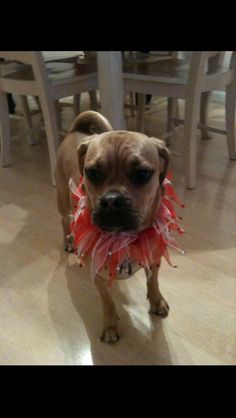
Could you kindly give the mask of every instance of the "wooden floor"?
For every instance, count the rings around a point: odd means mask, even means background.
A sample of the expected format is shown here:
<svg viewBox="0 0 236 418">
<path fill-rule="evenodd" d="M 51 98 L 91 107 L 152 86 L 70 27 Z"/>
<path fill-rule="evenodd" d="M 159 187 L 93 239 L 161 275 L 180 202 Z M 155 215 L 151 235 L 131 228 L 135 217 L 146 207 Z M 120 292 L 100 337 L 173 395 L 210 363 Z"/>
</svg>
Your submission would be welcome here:
<svg viewBox="0 0 236 418">
<path fill-rule="evenodd" d="M 208 141 L 199 141 L 198 168 L 198 188 L 193 191 L 185 190 L 183 180 L 183 158 L 178 156 L 172 159 L 175 186 L 187 207 L 181 213 L 186 234 L 178 240 L 187 251 L 186 256 L 171 251 L 172 262 L 179 267 L 173 270 L 164 260 L 160 274 L 161 290 L 171 306 L 169 317 L 164 319 L 149 315 L 144 273 L 140 271 L 133 278 L 115 284 L 115 296 L 121 321 L 122 339 L 115 345 L 106 345 L 99 340 L 102 323 L 102 313 L 99 296 L 86 271 L 79 268 L 74 255 L 68 255 L 63 251 L 60 219 L 56 207 L 56 190 L 50 186 L 49 162 L 45 136 L 43 132 L 39 137 L 39 145 L 30 148 L 25 137 L 12 141 L 12 166 L 0 170 L 0 364 L 37 365 L 41 364 L 116 365 L 179 365 L 236 364 L 236 166 L 236 162 L 228 160 L 225 138 L 219 135 Z M 157 136 L 163 131 L 166 114 L 164 102 L 159 104 L 157 113 L 149 112 L 146 116 L 148 134 Z M 211 124 L 221 127 L 224 120 L 224 111 L 221 105 L 211 104 Z M 182 131 L 175 138 L 171 150 L 182 151 Z M 23 131 L 23 121 L 12 119 L 12 133 Z M 71 108 L 63 110 L 63 123 L 68 126 L 72 118 Z M 134 121 L 128 117 L 128 127 L 134 130 Z M 87 105 L 86 99 L 83 104 L 85 110 Z M 40 124 L 40 119 L 34 122 Z"/>
</svg>

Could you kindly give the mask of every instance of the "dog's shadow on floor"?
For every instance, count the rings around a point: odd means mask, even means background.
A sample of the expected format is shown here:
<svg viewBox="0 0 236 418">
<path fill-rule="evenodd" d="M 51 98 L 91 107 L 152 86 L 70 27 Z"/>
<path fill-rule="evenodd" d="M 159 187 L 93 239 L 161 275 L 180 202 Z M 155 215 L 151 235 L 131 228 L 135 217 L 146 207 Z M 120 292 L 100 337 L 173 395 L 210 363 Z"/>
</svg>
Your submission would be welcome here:
<svg viewBox="0 0 236 418">
<path fill-rule="evenodd" d="M 54 299 L 58 297 L 63 299 L 56 282 L 58 279 L 56 270 L 49 284 L 48 293 L 50 315 L 55 327 L 62 350 L 65 354 L 65 363 L 76 364 L 115 365 L 125 365 L 134 364 L 138 365 L 171 364 L 172 362 L 162 323 L 161 318 L 144 313 L 149 317 L 148 328 L 142 333 L 138 328 L 146 327 L 143 323 L 136 327 L 132 320 L 129 311 L 129 295 L 120 290 L 120 283 L 116 282 L 113 286 L 114 299 L 121 322 L 121 338 L 116 344 L 108 344 L 100 341 L 100 337 L 102 329 L 102 307 L 100 297 L 96 288 L 91 281 L 89 274 L 89 268 L 80 269 L 76 263 L 70 265 L 64 254 L 57 268 L 65 268 L 66 285 L 69 293 L 69 297 L 74 307 L 73 312 L 73 318 L 63 318 L 63 309 L 60 311 L 60 305 Z M 68 294 L 65 295 L 68 301 Z M 80 317 L 74 317 L 75 314 Z M 135 317 L 135 321 L 139 319 Z"/>
</svg>

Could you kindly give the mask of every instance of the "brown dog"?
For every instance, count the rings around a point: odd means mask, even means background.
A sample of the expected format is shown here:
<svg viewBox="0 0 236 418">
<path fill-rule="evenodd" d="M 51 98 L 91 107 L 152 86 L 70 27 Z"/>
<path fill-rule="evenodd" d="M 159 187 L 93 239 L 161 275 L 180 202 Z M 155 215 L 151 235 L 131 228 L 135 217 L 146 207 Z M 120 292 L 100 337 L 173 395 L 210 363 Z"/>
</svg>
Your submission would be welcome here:
<svg viewBox="0 0 236 418">
<path fill-rule="evenodd" d="M 92 222 L 102 230 L 110 233 L 127 231 L 134 232 L 139 232 L 152 226 L 163 192 L 162 185 L 167 172 L 170 156 L 164 142 L 140 133 L 125 131 L 113 131 L 108 121 L 97 112 L 88 111 L 79 115 L 74 122 L 67 137 L 63 141 L 59 148 L 56 172 L 58 207 L 62 220 L 64 235 L 65 248 L 68 252 L 73 250 L 73 244 L 68 237 L 70 230 L 71 199 L 68 184 L 71 177 L 77 185 L 81 174 L 84 178 L 84 183 L 87 194 L 92 216 Z M 108 342 L 114 342 L 119 339 L 118 318 L 113 300 L 107 284 L 107 278 L 96 275 L 95 282 L 102 299 L 104 315 L 104 327 L 101 340 Z M 159 290 L 158 281 L 158 266 L 151 266 L 151 275 L 146 272 L 147 278 L 147 294 L 150 304 L 150 311 L 156 314 L 166 316 L 168 313 L 169 307 Z"/>
</svg>

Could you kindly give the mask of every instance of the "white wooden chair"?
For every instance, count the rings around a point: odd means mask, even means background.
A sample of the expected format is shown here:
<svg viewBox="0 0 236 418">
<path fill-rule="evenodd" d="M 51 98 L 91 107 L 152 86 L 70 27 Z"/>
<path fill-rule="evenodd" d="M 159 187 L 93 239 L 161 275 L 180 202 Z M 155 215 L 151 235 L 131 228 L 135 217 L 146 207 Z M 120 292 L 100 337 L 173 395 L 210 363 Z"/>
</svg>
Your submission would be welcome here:
<svg viewBox="0 0 236 418">
<path fill-rule="evenodd" d="M 0 116 L 1 138 L 1 163 L 3 167 L 10 166 L 10 127 L 6 93 L 10 93 L 25 96 L 30 95 L 39 97 L 45 124 L 49 153 L 52 182 L 55 185 L 54 171 L 56 162 L 56 154 L 59 143 L 58 120 L 55 103 L 58 99 L 83 93 L 96 90 L 98 87 L 96 63 L 94 61 L 89 64 L 69 66 L 67 71 L 59 72 L 48 71 L 41 52 L 5 51 L 0 51 L 0 57 L 9 60 L 13 60 L 26 64 L 12 73 L 0 76 Z"/>
<path fill-rule="evenodd" d="M 89 62 L 91 60 L 96 60 L 96 51 L 44 51 L 42 52 L 44 60 L 47 64 L 47 66 L 51 64 L 52 66 L 56 65 L 53 63 L 72 63 L 72 64 Z M 73 99 L 73 103 L 72 105 L 74 110 L 75 118 L 80 112 L 81 94 L 75 94 Z M 97 94 L 96 90 L 94 91 L 89 91 L 90 103 L 90 108 L 95 111 L 98 109 Z M 58 117 L 59 119 L 60 104 L 58 101 L 56 105 L 57 107 Z M 60 119 L 57 120 L 60 122 Z"/>
<path fill-rule="evenodd" d="M 174 59 L 178 57 L 177 56 L 178 51 L 150 51 L 145 53 L 137 51 L 124 51 L 123 55 L 123 59 L 124 65 L 131 63 L 133 64 L 142 63 L 154 62 L 172 58 Z M 125 107 L 131 109 L 131 117 L 135 116 L 134 110 L 138 110 L 137 129 L 140 130 L 142 129 L 143 120 L 142 116 L 140 117 L 141 112 L 144 112 L 146 108 L 150 108 L 150 105 L 145 104 L 145 95 L 138 95 L 138 104 L 136 104 L 136 93 L 132 92 L 129 92 L 129 103 L 125 103 Z M 172 98 L 168 98 L 167 119 L 167 129 L 169 132 L 171 125 L 171 117 L 179 115 L 178 109 L 178 105 L 177 100 Z"/>
<path fill-rule="evenodd" d="M 200 127 L 205 133 L 209 131 L 226 134 L 229 156 L 230 159 L 236 159 L 235 121 L 236 77 L 235 51 L 232 55 L 231 61 L 229 66 L 225 68 L 222 64 L 222 51 L 197 51 L 192 53 L 190 63 L 177 59 L 166 60 L 159 62 L 131 65 L 131 64 L 126 67 L 123 74 L 125 91 L 133 91 L 143 94 L 151 94 L 185 100 L 184 130 L 184 156 L 185 178 L 186 187 L 192 189 L 196 187 L 197 136 L 197 127 Z M 222 130 L 210 127 L 205 125 L 206 106 L 208 98 L 207 93 L 216 90 L 225 90 L 226 92 L 226 130 Z M 206 95 L 204 99 L 203 108 L 201 116 L 201 124 L 198 125 L 199 119 L 201 98 L 202 93 Z M 140 126 L 143 127 L 144 112 L 140 105 L 139 112 L 139 121 L 141 120 Z"/>
</svg>

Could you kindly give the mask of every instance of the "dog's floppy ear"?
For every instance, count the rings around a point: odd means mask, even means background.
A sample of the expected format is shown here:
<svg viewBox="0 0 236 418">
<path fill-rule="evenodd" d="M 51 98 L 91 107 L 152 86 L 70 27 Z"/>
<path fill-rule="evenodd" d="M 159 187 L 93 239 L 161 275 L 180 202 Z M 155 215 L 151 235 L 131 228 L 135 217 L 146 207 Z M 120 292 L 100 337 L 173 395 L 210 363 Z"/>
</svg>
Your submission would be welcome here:
<svg viewBox="0 0 236 418">
<path fill-rule="evenodd" d="M 79 170 L 82 177 L 84 174 L 84 164 L 87 151 L 92 139 L 97 136 L 96 134 L 91 136 L 90 136 L 83 139 L 81 143 L 77 146 L 78 160 Z"/>
<path fill-rule="evenodd" d="M 167 174 L 168 169 L 170 161 L 170 153 L 166 146 L 165 142 L 162 140 L 155 138 L 155 143 L 156 143 L 161 165 L 160 166 L 160 173 L 159 177 L 160 185 L 162 184 Z"/>
</svg>

